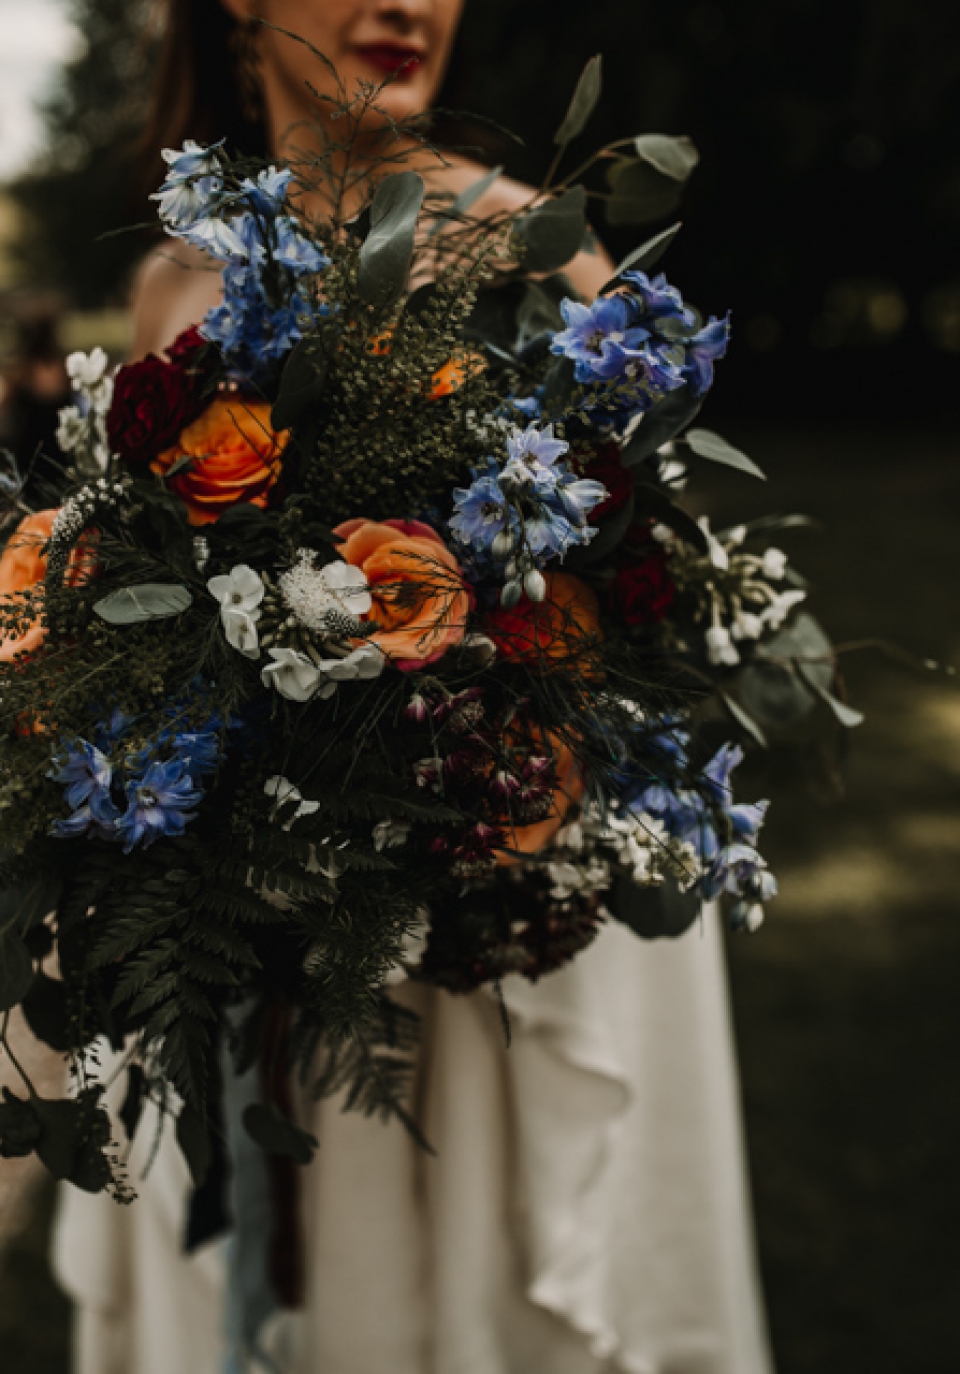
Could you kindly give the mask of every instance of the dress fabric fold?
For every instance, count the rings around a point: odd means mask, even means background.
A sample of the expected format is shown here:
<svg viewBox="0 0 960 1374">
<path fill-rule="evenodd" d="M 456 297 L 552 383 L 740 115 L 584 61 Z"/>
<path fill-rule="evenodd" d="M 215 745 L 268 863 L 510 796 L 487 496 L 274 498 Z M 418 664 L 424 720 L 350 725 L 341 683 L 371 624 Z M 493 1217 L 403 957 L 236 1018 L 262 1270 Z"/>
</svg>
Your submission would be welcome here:
<svg viewBox="0 0 960 1374">
<path fill-rule="evenodd" d="M 714 909 L 681 940 L 642 942 L 613 921 L 577 960 L 534 985 L 513 977 L 503 985 L 513 1040 L 505 1047 L 500 1009 L 490 993 L 457 996 L 407 983 L 397 995 L 423 1016 L 423 1032 L 413 1106 L 436 1155 L 424 1153 L 401 1128 L 340 1111 L 337 1101 L 303 1105 L 304 1119 L 322 1143 L 302 1182 L 307 1294 L 304 1309 L 272 1317 L 262 1343 L 284 1374 L 640 1374 L 772 1374 L 753 1248 L 721 938 Z M 138 1201 L 129 1207 L 67 1188 L 61 1196 L 55 1244 L 57 1274 L 77 1305 L 75 1374 L 221 1374 L 224 1355 L 224 1244 L 216 1241 L 188 1258 L 180 1250 L 189 1178 L 168 1130 L 146 1181 L 138 1178 L 152 1141 L 145 1121 L 130 1166 Z"/>
</svg>

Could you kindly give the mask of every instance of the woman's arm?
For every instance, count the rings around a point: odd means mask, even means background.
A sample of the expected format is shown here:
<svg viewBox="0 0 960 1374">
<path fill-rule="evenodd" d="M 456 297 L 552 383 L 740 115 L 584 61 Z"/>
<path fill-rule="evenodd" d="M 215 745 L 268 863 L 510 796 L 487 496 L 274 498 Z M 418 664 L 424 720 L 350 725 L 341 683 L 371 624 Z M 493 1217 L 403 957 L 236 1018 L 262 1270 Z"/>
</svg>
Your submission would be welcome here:
<svg viewBox="0 0 960 1374">
<path fill-rule="evenodd" d="M 134 280 L 130 302 L 133 324 L 132 360 L 136 360 L 151 352 L 160 353 L 172 343 L 180 333 L 201 321 L 206 313 L 219 302 L 221 290 L 221 265 L 202 252 L 175 240 L 168 240 L 151 252 L 143 262 Z"/>
</svg>

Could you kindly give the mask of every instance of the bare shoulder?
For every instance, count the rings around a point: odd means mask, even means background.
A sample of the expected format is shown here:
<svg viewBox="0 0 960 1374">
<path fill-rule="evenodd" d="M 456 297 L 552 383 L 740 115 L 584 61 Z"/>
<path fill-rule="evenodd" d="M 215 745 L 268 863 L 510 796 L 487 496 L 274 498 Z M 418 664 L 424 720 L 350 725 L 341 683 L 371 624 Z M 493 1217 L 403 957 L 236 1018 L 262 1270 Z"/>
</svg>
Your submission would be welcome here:
<svg viewBox="0 0 960 1374">
<path fill-rule="evenodd" d="M 501 214 L 516 214 L 535 205 L 539 194 L 534 188 L 502 174 L 489 185 L 471 209 L 480 218 Z M 597 239 L 590 249 L 581 251 L 565 270 L 565 274 L 580 295 L 586 298 L 594 297 L 613 274 L 613 261 Z M 487 175 L 491 169 L 466 158 L 452 155 L 445 158 L 443 168 L 431 179 L 437 188 L 458 195 Z"/>
<path fill-rule="evenodd" d="M 133 320 L 133 357 L 141 357 L 150 352 L 158 353 L 170 345 L 182 331 L 199 322 L 220 297 L 220 265 L 201 251 L 179 241 L 168 239 L 151 251 L 142 262 L 134 278 L 130 301 Z"/>
</svg>

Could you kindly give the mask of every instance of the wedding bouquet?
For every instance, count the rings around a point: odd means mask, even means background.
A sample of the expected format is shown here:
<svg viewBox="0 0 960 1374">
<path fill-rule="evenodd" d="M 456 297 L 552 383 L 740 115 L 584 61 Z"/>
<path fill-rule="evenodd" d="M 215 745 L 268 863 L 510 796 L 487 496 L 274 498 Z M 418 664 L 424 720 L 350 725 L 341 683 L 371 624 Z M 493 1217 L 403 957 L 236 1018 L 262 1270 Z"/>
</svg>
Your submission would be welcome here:
<svg viewBox="0 0 960 1374">
<path fill-rule="evenodd" d="M 0 888 L 0 1043 L 17 1004 L 40 1039 L 69 1055 L 75 1082 L 68 1101 L 7 1093 L 0 1109 L 0 1154 L 37 1153 L 52 1172 L 90 1190 L 123 1186 L 96 1067 L 101 1037 L 123 1053 L 129 1084 L 121 1120 L 132 1135 L 148 1097 L 170 1114 L 196 1179 L 204 1174 L 225 1049 L 239 1071 L 277 1052 L 276 1012 L 283 1009 L 282 1055 L 326 1094 L 347 1086 L 350 1106 L 401 1116 L 415 1026 L 388 993 L 402 975 L 461 993 L 517 972 L 534 979 L 576 956 L 611 918 L 650 934 L 647 889 L 686 894 L 686 925 L 704 900 L 728 896 L 733 927 L 754 929 L 777 886 L 755 844 L 767 803 L 735 803 L 730 786 L 744 736 L 761 740 L 824 702 L 848 725 L 854 713 L 834 696 L 831 649 L 814 622 L 797 610 L 806 592 L 762 526 L 714 533 L 675 502 L 696 456 L 757 473 L 749 459 L 693 422 L 728 343 L 728 320 L 701 317 L 654 268 L 677 226 L 632 253 L 593 302 L 574 300 L 561 270 L 589 239 L 584 184 L 546 185 L 523 213 L 476 220 L 469 212 L 489 178 L 458 198 L 429 196 L 417 172 L 380 167 L 363 214 L 310 213 L 310 168 L 276 168 L 189 143 L 164 155 L 170 170 L 157 200 L 166 232 L 203 249 L 222 266 L 223 302 L 166 352 L 111 371 L 101 350 L 68 360 L 78 403 L 62 414 L 59 441 L 72 466 L 58 504 L 21 519 L 0 561 Z M 668 211 L 697 159 L 688 140 L 648 136 L 602 151 L 611 219 L 645 221 Z M 268 1105 L 247 1112 L 246 1127 L 264 1147 L 309 1159 L 312 1139 Z M 559 152 L 580 132 L 596 95 L 589 69 L 558 135 Z"/>
</svg>

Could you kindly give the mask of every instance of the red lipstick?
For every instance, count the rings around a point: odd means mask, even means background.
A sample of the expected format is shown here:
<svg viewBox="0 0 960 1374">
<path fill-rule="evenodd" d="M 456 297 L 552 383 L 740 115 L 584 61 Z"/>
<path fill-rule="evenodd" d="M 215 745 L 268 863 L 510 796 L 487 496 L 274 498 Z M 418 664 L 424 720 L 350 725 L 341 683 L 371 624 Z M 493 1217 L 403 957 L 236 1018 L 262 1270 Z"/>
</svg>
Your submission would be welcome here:
<svg viewBox="0 0 960 1374">
<path fill-rule="evenodd" d="M 356 51 L 364 62 L 382 76 L 391 76 L 398 80 L 410 79 L 423 62 L 423 54 L 417 49 L 398 44 L 380 43 L 359 46 Z"/>
</svg>

